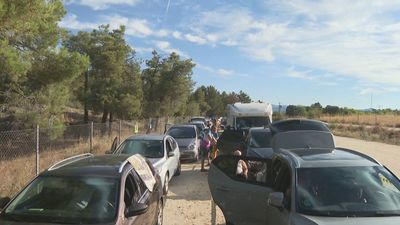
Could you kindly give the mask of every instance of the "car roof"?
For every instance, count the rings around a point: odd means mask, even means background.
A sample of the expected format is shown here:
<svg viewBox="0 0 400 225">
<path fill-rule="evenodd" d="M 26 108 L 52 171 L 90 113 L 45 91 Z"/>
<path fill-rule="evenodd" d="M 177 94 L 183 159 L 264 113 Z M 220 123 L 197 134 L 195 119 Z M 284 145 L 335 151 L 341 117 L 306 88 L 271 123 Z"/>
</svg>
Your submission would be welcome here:
<svg viewBox="0 0 400 225">
<path fill-rule="evenodd" d="M 330 132 L 327 123 L 316 120 L 306 119 L 285 119 L 287 120 L 282 120 L 274 122 L 270 125 L 271 129 L 271 131 L 273 134 L 277 133 L 290 131 L 297 130 L 306 130 L 325 131 Z"/>
<path fill-rule="evenodd" d="M 162 140 L 166 137 L 170 135 L 166 135 L 150 134 L 146 134 L 148 135 L 143 135 L 131 136 L 126 139 L 127 140 Z"/>
<path fill-rule="evenodd" d="M 181 124 L 177 125 L 172 125 L 169 129 L 173 128 L 186 127 L 191 127 L 195 129 L 196 129 L 196 125 L 186 124 Z"/>
<path fill-rule="evenodd" d="M 271 132 L 270 128 L 260 127 L 253 127 L 249 129 L 249 133 L 258 132 Z"/>
<path fill-rule="evenodd" d="M 40 175 L 45 176 L 86 176 L 109 177 L 114 177 L 116 178 L 121 176 L 120 167 L 125 164 L 130 155 L 106 155 L 94 156 L 90 154 L 84 154 L 66 159 L 55 164 L 46 170 Z"/>
<path fill-rule="evenodd" d="M 297 148 L 299 149 L 282 150 L 282 153 L 288 156 L 293 159 L 296 168 L 329 167 L 342 167 L 365 166 L 376 166 L 381 165 L 380 163 L 371 157 L 362 153 L 353 150 L 342 148 L 317 148 L 313 149 L 305 148 Z"/>
</svg>

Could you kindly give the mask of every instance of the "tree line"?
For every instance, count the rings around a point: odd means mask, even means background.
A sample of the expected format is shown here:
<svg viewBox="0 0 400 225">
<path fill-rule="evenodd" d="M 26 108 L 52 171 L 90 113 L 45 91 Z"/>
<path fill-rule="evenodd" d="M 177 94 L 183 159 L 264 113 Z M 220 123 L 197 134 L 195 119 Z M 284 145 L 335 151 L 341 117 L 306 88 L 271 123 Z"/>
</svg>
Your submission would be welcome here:
<svg viewBox="0 0 400 225">
<path fill-rule="evenodd" d="M 94 30 L 71 33 L 57 25 L 66 13 L 62 0 L 0 0 L 0 117 L 3 128 L 30 128 L 37 124 L 42 127 L 62 130 L 65 123 L 64 112 L 66 106 L 74 106 L 81 107 L 83 112 L 82 122 L 89 122 L 89 113 L 101 115 L 101 122 L 113 121 L 115 119 L 132 119 L 152 117 L 194 115 L 224 115 L 226 104 L 236 102 L 251 102 L 251 98 L 244 92 L 221 92 L 213 86 L 202 86 L 195 89 L 195 83 L 192 78 L 195 63 L 190 59 L 184 59 L 174 52 L 164 57 L 154 50 L 150 59 L 141 59 L 136 56 L 135 51 L 125 40 L 125 26 L 113 30 L 107 25 L 103 25 Z"/>
<path fill-rule="evenodd" d="M 323 115 L 328 115 L 332 116 L 341 115 L 346 115 L 367 114 L 371 113 L 384 115 L 385 114 L 391 114 L 400 115 L 400 110 L 384 109 L 369 109 L 363 111 L 345 107 L 334 106 L 332 105 L 327 105 L 324 107 L 318 102 L 309 106 L 295 105 L 288 105 L 286 109 L 286 115 L 289 117 L 301 117 L 314 118 L 318 118 Z"/>
</svg>

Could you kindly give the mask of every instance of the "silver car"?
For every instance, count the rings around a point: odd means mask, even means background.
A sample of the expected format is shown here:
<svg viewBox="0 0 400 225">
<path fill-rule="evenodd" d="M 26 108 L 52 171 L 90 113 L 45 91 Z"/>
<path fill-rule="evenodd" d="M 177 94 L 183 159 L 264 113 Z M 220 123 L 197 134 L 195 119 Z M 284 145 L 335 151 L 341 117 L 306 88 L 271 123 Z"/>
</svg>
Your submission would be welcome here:
<svg viewBox="0 0 400 225">
<path fill-rule="evenodd" d="M 189 159 L 190 160 L 196 161 L 200 158 L 199 157 L 200 137 L 198 132 L 197 131 L 197 127 L 194 125 L 173 125 L 167 130 L 166 134 L 172 136 L 177 142 L 179 146 L 180 154 L 180 158 L 183 160 Z"/>
<path fill-rule="evenodd" d="M 178 145 L 174 138 L 168 135 L 143 135 L 141 136 L 133 136 L 128 138 L 121 143 L 116 149 L 112 151 L 112 154 L 131 154 L 129 155 L 140 154 L 147 158 L 158 172 L 161 178 L 162 185 L 164 194 L 168 193 L 169 186 L 169 182 L 172 178 L 174 176 L 180 175 L 181 169 L 180 159 L 180 154 Z"/>
<path fill-rule="evenodd" d="M 354 225 L 373 225 L 377 224 L 394 225 L 400 224 L 400 180 L 386 168 L 371 157 L 352 150 L 337 147 L 323 148 L 313 148 L 311 139 L 306 139 L 307 146 L 299 148 L 274 150 L 273 158 L 256 158 L 224 155 L 217 158 L 213 161 L 209 171 L 208 181 L 213 199 L 221 209 L 225 217 L 227 225 L 253 225 L 260 224 L 283 225 L 323 225 L 327 224 Z M 327 134 L 317 132 L 316 136 L 322 137 L 324 135 L 328 138 Z M 282 140 L 290 142 L 287 138 Z M 280 145 L 290 146 L 285 143 Z"/>
</svg>

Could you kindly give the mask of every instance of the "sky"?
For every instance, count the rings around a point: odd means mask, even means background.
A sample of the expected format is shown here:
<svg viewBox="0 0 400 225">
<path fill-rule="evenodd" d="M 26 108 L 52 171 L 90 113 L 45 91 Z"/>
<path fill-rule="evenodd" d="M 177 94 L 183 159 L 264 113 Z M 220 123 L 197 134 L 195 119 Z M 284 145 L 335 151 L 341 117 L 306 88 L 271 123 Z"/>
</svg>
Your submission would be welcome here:
<svg viewBox="0 0 400 225">
<path fill-rule="evenodd" d="M 109 24 L 111 28 L 117 28 L 121 25 L 126 26 L 126 39 L 141 59 L 149 59 L 153 48 L 165 57 L 173 51 L 185 58 L 191 58 L 196 65 L 192 74 L 197 87 L 203 85 L 214 85 L 218 90 L 230 92 L 242 90 L 250 95 L 252 99 L 278 104 L 310 105 L 318 101 L 323 105 L 335 105 L 360 109 L 373 108 L 385 108 L 400 109 L 400 0 L 377 0 L 273 0 L 269 1 L 229 0 L 64 0 L 67 13 L 59 25 L 73 32 L 84 30 L 90 31 L 102 24 Z"/>
</svg>

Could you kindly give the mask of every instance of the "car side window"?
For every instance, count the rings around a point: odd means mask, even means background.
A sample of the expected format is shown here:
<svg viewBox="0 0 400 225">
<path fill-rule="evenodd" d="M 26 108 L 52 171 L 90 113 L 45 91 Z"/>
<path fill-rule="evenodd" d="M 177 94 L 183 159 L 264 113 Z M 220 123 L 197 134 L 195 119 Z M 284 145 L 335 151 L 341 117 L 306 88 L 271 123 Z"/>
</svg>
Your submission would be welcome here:
<svg viewBox="0 0 400 225">
<path fill-rule="evenodd" d="M 125 182 L 124 195 L 124 200 L 126 208 L 125 210 L 126 210 L 134 204 L 138 202 L 140 195 L 140 191 L 138 187 L 132 174 L 130 172 L 127 177 Z"/>
<path fill-rule="evenodd" d="M 171 143 L 170 139 L 167 139 L 166 144 L 167 153 L 171 152 L 173 149 L 171 145 Z"/>
<path fill-rule="evenodd" d="M 264 159 L 248 157 L 230 156 L 220 156 L 214 160 L 213 164 L 221 170 L 228 176 L 233 179 L 238 181 L 260 185 L 267 186 L 271 186 L 271 180 L 269 177 L 272 173 L 270 172 L 271 168 L 271 159 Z"/>
<path fill-rule="evenodd" d="M 176 141 L 171 138 L 169 140 L 171 144 L 172 150 L 174 150 L 177 146 L 177 145 Z"/>
<path fill-rule="evenodd" d="M 279 160 L 279 163 L 274 164 L 277 165 L 274 169 L 274 175 L 273 189 L 278 192 L 282 192 L 284 195 L 284 199 L 285 205 L 288 209 L 289 208 L 291 200 L 291 171 L 289 166 L 285 163 Z"/>
<path fill-rule="evenodd" d="M 138 202 L 142 196 L 143 196 L 147 189 L 146 185 L 144 183 L 137 173 L 133 171 L 130 173 L 132 173 L 136 184 L 137 184 L 138 190 Z"/>
</svg>

